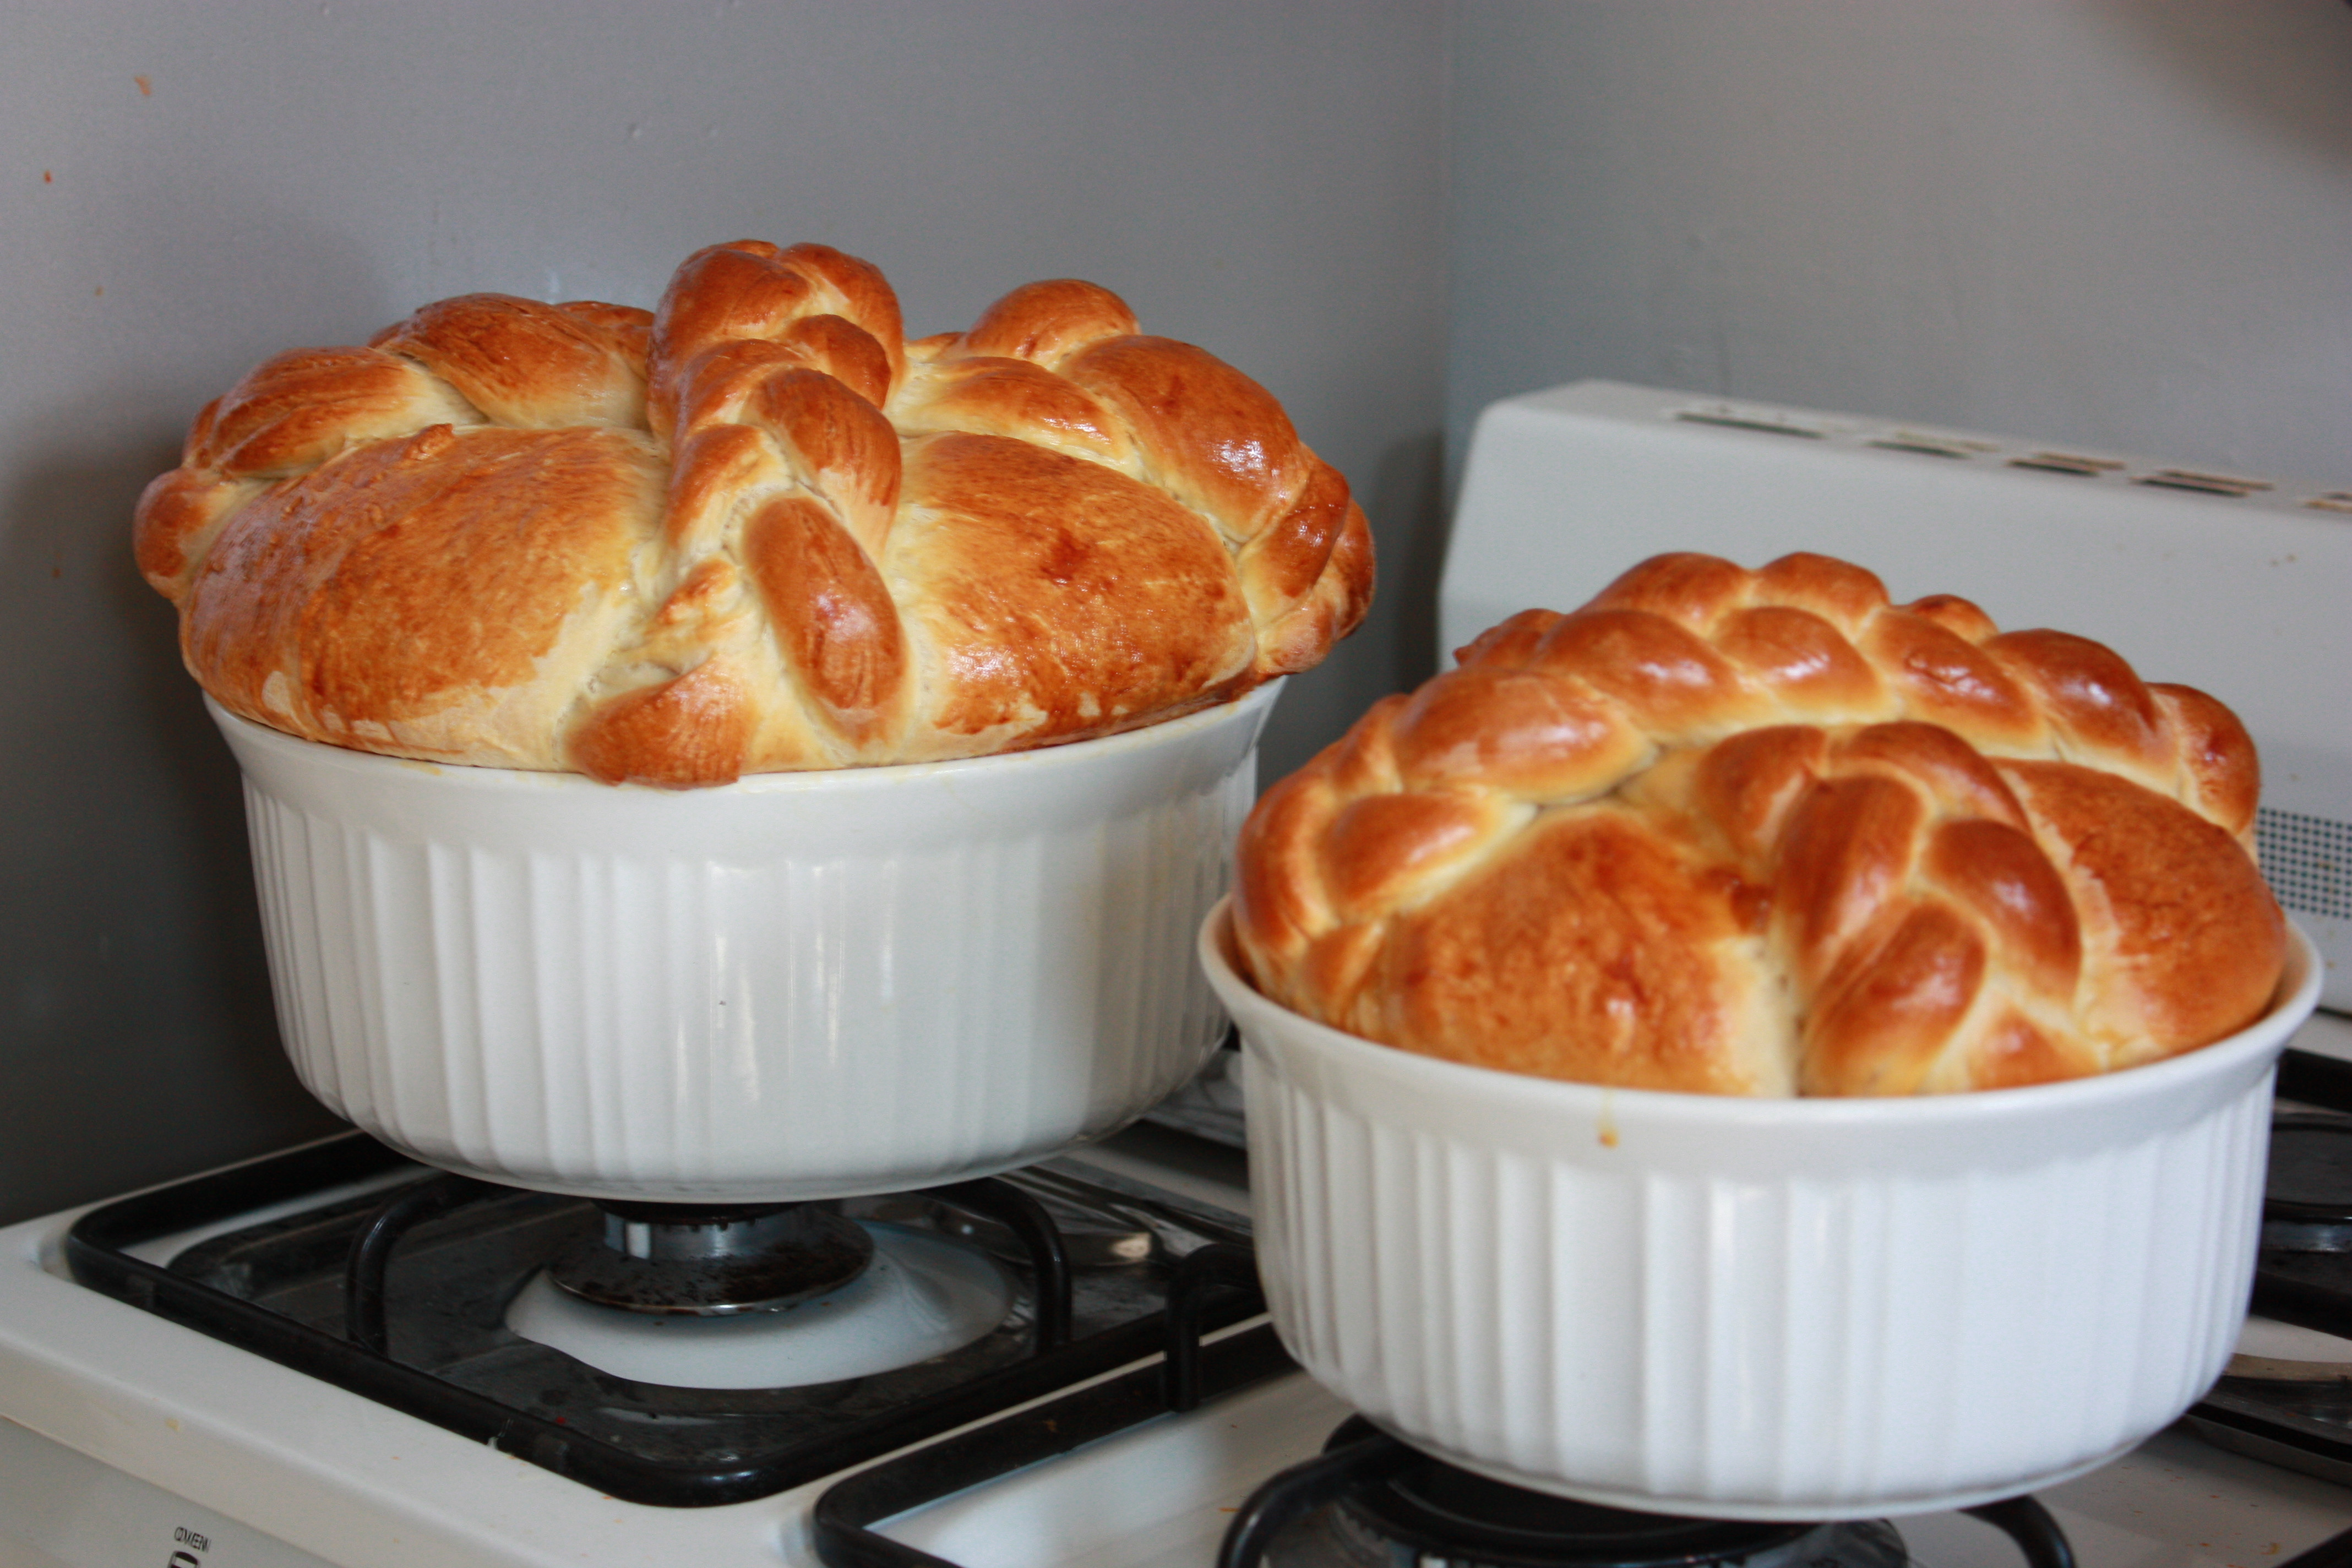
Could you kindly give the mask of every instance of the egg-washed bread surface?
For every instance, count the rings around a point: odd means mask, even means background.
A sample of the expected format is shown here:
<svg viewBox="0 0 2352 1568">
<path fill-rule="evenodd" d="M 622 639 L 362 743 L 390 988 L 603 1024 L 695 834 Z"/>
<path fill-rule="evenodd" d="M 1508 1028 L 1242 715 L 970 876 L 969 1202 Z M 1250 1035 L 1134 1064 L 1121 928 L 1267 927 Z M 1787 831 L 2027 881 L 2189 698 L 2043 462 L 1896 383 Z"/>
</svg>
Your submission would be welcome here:
<svg viewBox="0 0 2352 1568">
<path fill-rule="evenodd" d="M 1822 555 L 1792 554 L 1758 571 L 1687 552 L 1643 562 L 1573 615 L 1528 610 L 1481 636 L 1450 672 L 1375 706 L 1340 740 L 1264 796 L 1242 834 L 1234 930 L 1244 969 L 1271 1000 L 1360 1037 L 1456 1061 L 1586 1082 L 1731 1094 L 1894 1095 L 2025 1085 L 2093 1074 L 2171 1056 L 2235 1032 L 2266 1011 L 2284 970 L 2287 931 L 2251 851 L 2259 765 L 2246 731 L 2220 701 L 2185 687 L 2145 683 L 2109 648 L 2055 630 L 2001 633 L 1976 605 L 1947 595 L 1895 606 L 1871 572 Z"/>
<path fill-rule="evenodd" d="M 429 305 L 362 346 L 297 350 L 264 362 L 196 417 L 180 466 L 150 484 L 136 513 L 137 561 L 151 584 L 179 605 L 184 660 L 206 691 L 233 713 L 302 738 L 394 755 L 682 787 L 728 783 L 742 773 L 960 758 L 1099 736 L 1178 716 L 1314 664 L 1362 617 L 1372 587 L 1372 542 L 1343 478 L 1304 446 L 1272 395 L 1202 349 L 1145 334 L 1116 295 L 1083 281 L 1041 281 L 1006 294 L 968 331 L 906 342 L 896 296 L 877 268 L 828 247 L 743 241 L 700 250 L 677 268 L 656 311 L 477 294 Z"/>
</svg>

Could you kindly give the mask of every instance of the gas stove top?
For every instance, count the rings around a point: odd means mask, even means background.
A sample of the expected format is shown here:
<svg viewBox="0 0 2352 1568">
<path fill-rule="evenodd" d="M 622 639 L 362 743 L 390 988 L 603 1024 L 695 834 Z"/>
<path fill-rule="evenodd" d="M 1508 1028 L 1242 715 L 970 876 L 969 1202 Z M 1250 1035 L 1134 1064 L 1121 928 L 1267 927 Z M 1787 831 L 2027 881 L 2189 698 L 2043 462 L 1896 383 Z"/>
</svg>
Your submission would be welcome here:
<svg viewBox="0 0 2352 1568">
<path fill-rule="evenodd" d="M 967 1568 L 1067 1563 L 1128 1568 L 1210 1564 L 1232 1525 L 1276 1472 L 1317 1459 L 1351 1414 L 1286 1364 L 1234 1281 L 1247 1201 L 1237 1152 L 1150 1127 L 1015 1181 L 1068 1226 L 1075 1306 L 1069 1343 L 1128 1335 L 1060 1387 L 1018 1389 L 1003 1412 L 934 1411 L 930 1435 L 842 1436 L 866 1379 L 845 1397 L 697 1395 L 576 1365 L 544 1382 L 505 1374 L 560 1356 L 505 1343 L 452 1287 L 436 1327 L 401 1326 L 403 1295 L 445 1274 L 462 1285 L 487 1235 L 592 1227 L 585 1205 L 513 1194 L 420 1224 L 387 1270 L 391 1360 L 435 1361 L 469 1388 L 503 1380 L 524 1391 L 519 1412 L 571 1431 L 584 1388 L 606 1404 L 576 1442 L 604 1441 L 633 1422 L 667 1445 L 699 1422 L 719 1423 L 748 1454 L 767 1431 L 766 1460 L 805 1447 L 821 1474 L 773 1468 L 766 1494 L 691 1507 L 633 1500 L 550 1468 L 526 1422 L 487 1442 L 75 1280 L 69 1237 L 188 1200 L 156 1194 L 0 1231 L 0 1566 L 170 1562 L 192 1568 L 678 1562 L 710 1568 L 817 1564 L 823 1531 L 840 1562 L 909 1563 L 908 1549 Z M 2086 1568 L 2281 1563 L 2352 1524 L 2352 1490 L 2207 1445 L 2178 1428 L 2109 1468 L 2042 1495 Z M 252 1301 L 328 1338 L 344 1337 L 328 1240 L 428 1175 L 385 1158 L 383 1170 L 119 1247 L 140 1268 Z M 974 1353 L 983 1381 L 1034 1360 L 1035 1268 L 1008 1231 L 982 1213 L 924 1197 L 866 1201 L 865 1224 L 961 1239 L 1009 1279 L 1013 1306 Z M 1895 1548 L 1934 1568 L 2011 1568 L 2020 1550 L 1982 1521 L 1946 1513 L 1734 1549 L 1746 1561 L 1874 1563 Z M 1464 1501 L 1454 1483 L 1423 1479 L 1350 1516 L 1309 1509 L 1274 1541 L 1269 1563 L 1415 1562 L 1412 1532 Z M 1159 1344 L 1172 1264 L 1191 1256 L 1209 1313 L 1199 1407 L 1171 1415 Z M 308 1236 L 310 1266 L 254 1267 L 256 1246 Z M 375 1158 L 337 1141 L 299 1152 L 322 1166 Z M 1157 1277 L 1136 1300 L 1114 1303 L 1113 1278 Z M 1108 1197 L 1108 1221 L 1073 1205 L 1086 1188 Z M 1405 1545 L 1381 1544 L 1367 1521 L 1406 1527 Z M 1132 1259 L 1139 1218 L 1159 1266 Z M 268 1160 L 205 1179 L 256 1179 Z M 1520 1562 L 1491 1547 L 1465 1561 Z M 1531 1526 L 1506 1506 L 1505 1528 Z"/>
<path fill-rule="evenodd" d="M 79 1283 L 631 1502 L 685 1508 L 723 1504 L 779 1492 L 1158 1352 L 1175 1306 L 1193 1331 L 1222 1328 L 1254 1310 L 1248 1270 L 1187 1296 L 1186 1281 L 1245 1242 L 1246 1224 L 1066 1163 L 904 1194 L 763 1210 L 688 1212 L 650 1205 L 598 1205 L 431 1173 L 354 1133 L 94 1209 L 66 1234 L 64 1258 Z M 776 1260 L 816 1264 L 819 1279 L 780 1299 Z"/>
<path fill-rule="evenodd" d="M 1194 1401 L 1289 1369 L 1257 1312 L 1244 1222 L 1223 1206 L 1246 1196 L 1213 1182 L 1177 1192 L 1131 1156 L 1050 1162 L 1004 1177 L 825 1205 L 828 1225 L 867 1239 L 875 1262 L 856 1280 L 774 1312 L 638 1316 L 562 1298 L 572 1310 L 621 1322 L 616 1342 L 580 1341 L 525 1310 L 600 1230 L 628 1232 L 644 1215 L 438 1175 L 352 1134 L 0 1234 L 0 1565 L 130 1562 L 184 1550 L 199 1563 L 521 1563 L 683 1558 L 713 1564 L 812 1561 L 810 1506 L 832 1479 L 872 1458 L 1085 1385 L 1141 1380 L 1146 1415 L 1165 1407 L 1160 1354 L 1172 1321 L 1188 1336 Z M 814 1340 L 833 1343 L 814 1363 L 779 1364 Z"/>
</svg>

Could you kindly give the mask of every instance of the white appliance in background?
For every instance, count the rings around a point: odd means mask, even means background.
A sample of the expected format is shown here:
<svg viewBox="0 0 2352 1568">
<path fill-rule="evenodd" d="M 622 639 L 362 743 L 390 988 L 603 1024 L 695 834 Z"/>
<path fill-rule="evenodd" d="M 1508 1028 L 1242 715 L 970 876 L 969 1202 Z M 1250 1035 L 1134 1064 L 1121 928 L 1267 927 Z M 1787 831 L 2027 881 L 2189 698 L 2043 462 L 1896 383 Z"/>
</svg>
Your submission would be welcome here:
<svg viewBox="0 0 2352 1568">
<path fill-rule="evenodd" d="M 1490 405 L 1477 422 L 1440 593 L 1440 635 L 1449 651 L 1523 607 L 1575 608 L 1638 559 L 1670 549 L 1706 552 L 1753 567 L 1796 550 L 1844 557 L 1878 574 L 1897 603 L 1939 592 L 1972 599 L 2005 629 L 2052 626 L 2108 644 L 2147 679 L 2196 686 L 2229 704 L 2248 725 L 2263 760 L 2263 798 L 2256 831 L 2264 870 L 2282 903 L 2315 940 L 2328 966 L 2321 1006 L 2352 1011 L 2352 492 L 1967 433 L 1590 380 Z"/>
<path fill-rule="evenodd" d="M 2352 498 L 2256 490 L 2246 481 L 1959 436 L 1592 384 L 1500 405 L 1482 423 L 1453 544 L 1443 615 L 1449 647 L 1529 604 L 1570 608 L 1643 555 L 1698 548 L 1755 563 L 1792 549 L 1818 549 L 1871 564 L 1900 597 L 1944 590 L 1969 595 L 2006 625 L 2056 624 L 2108 640 L 2150 676 L 2206 686 L 2246 715 L 2269 758 L 2273 807 L 2346 833 L 2345 726 L 2327 704 L 2352 660 L 2343 602 L 2352 566 Z M 69 1213 L 0 1230 L 0 1568 L 547 1568 L 581 1563 L 811 1568 L 810 1508 L 832 1479 L 720 1508 L 667 1509 L 626 1503 L 76 1283 L 61 1255 Z M 1273 1471 L 1312 1455 L 1348 1412 L 1295 1373 L 1144 1426 L 887 1522 L 886 1532 L 970 1568 L 1203 1568 L 1237 1506 Z M 2110 1467 L 2041 1494 L 2072 1537 L 2082 1568 L 2244 1568 L 2284 1561 L 2352 1525 L 2352 1490 L 2218 1449 L 2174 1429 Z M 1084 1155 L 1108 1169 L 1230 1211 L 1247 1207 L 1241 1159 L 1233 1150 L 1148 1129 Z M 1934 1568 L 2013 1568 L 2016 1548 L 1976 1520 L 1937 1513 L 1900 1521 L 1915 1560 Z M 2347 911 L 2294 903 L 2304 926 L 2340 945 Z M 2343 898 L 2342 866 L 2311 852 L 2314 898 Z M 162 1261 L 197 1236 L 146 1243 L 142 1254 Z M 2341 1019 L 2308 1025 L 2295 1044 L 2316 1047 Z M 2293 670 L 2266 675 L 2260 650 Z"/>
</svg>

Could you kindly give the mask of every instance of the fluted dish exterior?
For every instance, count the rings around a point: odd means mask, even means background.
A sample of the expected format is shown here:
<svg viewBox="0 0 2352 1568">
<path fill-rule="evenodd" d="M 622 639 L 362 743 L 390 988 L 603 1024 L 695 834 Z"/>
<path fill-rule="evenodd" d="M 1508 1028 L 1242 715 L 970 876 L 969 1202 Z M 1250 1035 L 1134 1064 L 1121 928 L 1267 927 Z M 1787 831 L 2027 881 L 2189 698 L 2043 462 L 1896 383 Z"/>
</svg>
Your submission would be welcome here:
<svg viewBox="0 0 2352 1568">
<path fill-rule="evenodd" d="M 241 763 L 280 1031 L 302 1082 L 327 1105 L 392 1145 L 445 1168 L 538 1190 L 651 1200 L 775 1201 L 883 1191 L 1002 1171 L 1115 1130 L 1187 1079 L 1214 1047 L 1224 1020 L 1191 956 L 1192 933 L 1227 880 L 1233 837 L 1254 796 L 1255 740 L 1276 692 L 1271 686 L 1235 703 L 1097 742 L 938 764 L 759 775 L 691 793 L 609 786 L 576 775 L 425 764 L 299 741 L 213 710 Z"/>
<path fill-rule="evenodd" d="M 1259 1259 L 1284 1343 L 1314 1376 L 1378 1423 L 1444 1458 L 1515 1484 L 1619 1506 L 1706 1516 L 1815 1520 L 1942 1510 L 2028 1491 L 2097 1465 L 2175 1420 L 2221 1373 L 2244 1314 L 2254 1260 L 2274 1058 L 2316 999 L 2317 964 L 2301 934 L 2276 1005 L 2245 1033 L 2162 1063 L 2053 1086 L 1909 1099 L 1765 1100 L 1600 1088 L 1470 1068 L 1372 1044 L 1316 1024 L 1261 998 L 1228 964 L 1223 910 L 1203 928 L 1202 962 L 1242 1029 Z"/>
</svg>

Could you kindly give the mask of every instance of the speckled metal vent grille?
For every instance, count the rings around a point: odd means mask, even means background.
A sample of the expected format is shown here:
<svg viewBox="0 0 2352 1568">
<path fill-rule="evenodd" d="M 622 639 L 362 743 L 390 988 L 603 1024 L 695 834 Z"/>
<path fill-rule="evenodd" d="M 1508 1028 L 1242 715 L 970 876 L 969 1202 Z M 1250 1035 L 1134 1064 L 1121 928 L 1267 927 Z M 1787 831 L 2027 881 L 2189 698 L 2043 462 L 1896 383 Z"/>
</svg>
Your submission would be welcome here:
<svg viewBox="0 0 2352 1568">
<path fill-rule="evenodd" d="M 2281 904 L 2288 910 L 2339 920 L 2352 919 L 2352 823 L 2261 806 L 2256 816 L 2255 832 L 2262 868 Z"/>
</svg>

